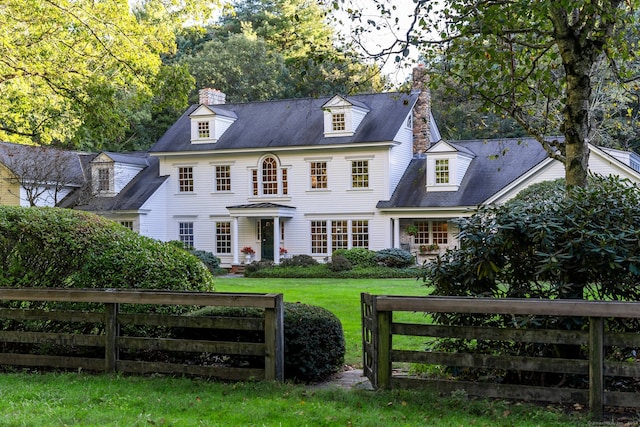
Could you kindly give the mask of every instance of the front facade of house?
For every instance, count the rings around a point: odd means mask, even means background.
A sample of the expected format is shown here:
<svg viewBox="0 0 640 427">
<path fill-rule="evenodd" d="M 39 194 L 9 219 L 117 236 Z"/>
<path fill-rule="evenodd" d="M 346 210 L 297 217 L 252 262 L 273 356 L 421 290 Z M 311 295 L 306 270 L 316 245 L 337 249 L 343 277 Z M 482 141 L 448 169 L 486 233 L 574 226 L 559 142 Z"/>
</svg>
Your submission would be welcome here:
<svg viewBox="0 0 640 427">
<path fill-rule="evenodd" d="M 225 267 L 253 260 L 268 259 L 278 263 L 283 258 L 304 253 L 324 262 L 336 249 L 361 247 L 376 250 L 393 247 L 407 249 L 421 262 L 458 245 L 452 219 L 471 215 L 478 205 L 504 202 L 533 183 L 564 177 L 564 165 L 548 157 L 538 142 L 528 139 L 442 141 L 430 111 L 429 94 L 423 69 L 414 69 L 414 89 L 408 93 L 389 93 L 234 104 L 226 104 L 223 93 L 203 89 L 199 104 L 191 106 L 147 153 L 78 153 L 76 173 L 85 180 L 85 186 L 71 179 L 76 188 L 58 206 L 92 211 L 112 219 L 144 235 L 163 241 L 181 240 L 185 245 L 214 253 Z M 594 173 L 615 174 L 640 183 L 640 156 L 634 153 L 591 147 L 590 168 Z"/>
</svg>

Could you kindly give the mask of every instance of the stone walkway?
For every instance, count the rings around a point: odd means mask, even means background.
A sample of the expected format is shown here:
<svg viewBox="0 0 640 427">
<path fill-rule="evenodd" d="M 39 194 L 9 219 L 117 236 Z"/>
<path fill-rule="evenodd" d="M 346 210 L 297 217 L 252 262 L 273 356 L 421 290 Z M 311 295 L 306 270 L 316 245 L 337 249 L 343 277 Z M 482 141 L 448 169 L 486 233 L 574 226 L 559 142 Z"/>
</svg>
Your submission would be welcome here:
<svg viewBox="0 0 640 427">
<path fill-rule="evenodd" d="M 348 369 L 336 374 L 330 379 L 324 382 L 311 385 L 310 388 L 322 388 L 337 387 L 345 389 L 350 389 L 373 390 L 373 388 L 368 378 L 364 377 L 362 369 Z"/>
</svg>

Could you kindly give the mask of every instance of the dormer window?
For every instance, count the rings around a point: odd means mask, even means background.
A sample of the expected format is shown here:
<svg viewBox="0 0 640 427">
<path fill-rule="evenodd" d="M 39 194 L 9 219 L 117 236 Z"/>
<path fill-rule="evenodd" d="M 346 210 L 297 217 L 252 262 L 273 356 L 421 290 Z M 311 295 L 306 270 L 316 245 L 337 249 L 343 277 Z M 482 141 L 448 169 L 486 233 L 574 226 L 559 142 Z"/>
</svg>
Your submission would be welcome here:
<svg viewBox="0 0 640 427">
<path fill-rule="evenodd" d="M 203 144 L 216 143 L 223 134 L 236 120 L 237 116 L 234 112 L 219 105 L 199 105 L 194 112 L 190 114 L 191 124 L 191 144 Z"/>
<path fill-rule="evenodd" d="M 324 119 L 324 137 L 338 137 L 353 136 L 361 122 L 369 111 L 369 108 L 361 102 L 353 101 L 339 96 L 335 96 L 322 106 Z"/>
<path fill-rule="evenodd" d="M 102 193 L 105 192 L 110 192 L 112 187 L 111 182 L 111 172 L 109 168 L 103 167 L 98 169 L 97 174 L 98 175 L 97 182 L 97 191 Z"/>
<path fill-rule="evenodd" d="M 198 123 L 198 138 L 202 139 L 205 138 L 210 138 L 210 129 L 209 122 L 207 121 L 201 121 L 199 122 Z"/>
<path fill-rule="evenodd" d="M 428 192 L 443 191 L 457 191 L 461 184 L 465 174 L 475 155 L 464 147 L 451 143 L 440 141 L 427 150 L 426 155 L 426 189 Z"/>
<path fill-rule="evenodd" d="M 345 113 L 341 112 L 343 113 L 333 113 L 332 116 L 332 131 L 334 132 L 343 131 L 346 129 L 345 124 Z"/>
<path fill-rule="evenodd" d="M 449 169 L 449 159 L 435 159 L 435 184 L 449 184 L 450 180 Z"/>
</svg>

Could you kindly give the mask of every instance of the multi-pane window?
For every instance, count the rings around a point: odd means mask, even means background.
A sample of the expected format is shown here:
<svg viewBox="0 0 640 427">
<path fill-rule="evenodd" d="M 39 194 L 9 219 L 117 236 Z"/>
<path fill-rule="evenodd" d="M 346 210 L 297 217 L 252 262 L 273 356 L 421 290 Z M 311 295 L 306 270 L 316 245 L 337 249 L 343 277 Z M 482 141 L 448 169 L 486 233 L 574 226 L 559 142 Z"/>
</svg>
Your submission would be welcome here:
<svg viewBox="0 0 640 427">
<path fill-rule="evenodd" d="M 357 161 L 352 161 L 351 173 L 352 183 L 352 188 L 369 188 L 369 165 L 367 160 L 359 160 Z"/>
<path fill-rule="evenodd" d="M 252 194 L 255 196 L 263 196 L 288 195 L 288 170 L 279 166 L 277 160 L 272 157 L 267 157 L 262 161 L 260 170 L 256 169 L 252 169 L 251 172 Z"/>
<path fill-rule="evenodd" d="M 193 192 L 194 190 L 193 167 L 180 167 L 178 171 L 178 183 L 180 192 Z"/>
<path fill-rule="evenodd" d="M 231 180 L 230 165 L 221 165 L 215 167 L 215 179 L 216 191 L 220 192 L 225 191 L 231 191 Z"/>
<path fill-rule="evenodd" d="M 332 241 L 332 251 L 339 249 L 348 249 L 348 224 L 346 220 L 341 220 L 339 221 L 332 221 L 331 231 Z"/>
<path fill-rule="evenodd" d="M 328 254 L 328 246 L 327 225 L 326 221 L 311 221 L 311 250 L 312 254 Z"/>
<path fill-rule="evenodd" d="M 332 116 L 332 130 L 335 131 L 343 131 L 346 129 L 345 120 L 345 113 L 333 113 Z"/>
<path fill-rule="evenodd" d="M 133 230 L 133 221 L 120 221 L 120 224 L 125 227 L 129 229 L 129 230 Z"/>
<path fill-rule="evenodd" d="M 193 222 L 180 222 L 179 225 L 179 236 L 178 234 L 179 239 L 183 244 L 185 248 L 194 248 L 194 226 Z"/>
<path fill-rule="evenodd" d="M 311 189 L 327 189 L 327 166 L 326 162 L 310 162 Z"/>
<path fill-rule="evenodd" d="M 352 247 L 369 248 L 369 241 L 368 220 L 352 220 Z"/>
<path fill-rule="evenodd" d="M 201 138 L 209 138 L 210 136 L 210 126 L 208 121 L 202 121 L 198 122 L 198 137 Z"/>
<path fill-rule="evenodd" d="M 447 221 L 416 221 L 414 224 L 418 230 L 415 236 L 415 244 L 420 245 L 444 245 L 448 244 L 448 225 Z"/>
<path fill-rule="evenodd" d="M 265 195 L 273 195 L 278 194 L 278 169 L 276 159 L 269 157 L 263 161 L 262 168 L 262 193 Z"/>
<path fill-rule="evenodd" d="M 231 222 L 216 222 L 216 233 L 215 237 L 216 243 L 216 253 L 221 254 L 231 254 Z"/>
<path fill-rule="evenodd" d="M 448 223 L 445 221 L 432 221 L 432 243 L 435 244 L 442 245 L 448 243 Z"/>
<path fill-rule="evenodd" d="M 429 221 L 417 221 L 413 224 L 417 227 L 417 232 L 415 236 L 415 243 L 421 245 L 426 245 L 430 244 Z"/>
<path fill-rule="evenodd" d="M 435 159 L 435 184 L 449 184 L 449 159 Z"/>
<path fill-rule="evenodd" d="M 98 174 L 98 183 L 97 190 L 100 192 L 107 192 L 111 190 L 110 175 L 110 169 L 106 168 L 101 168 L 97 170 Z"/>
</svg>

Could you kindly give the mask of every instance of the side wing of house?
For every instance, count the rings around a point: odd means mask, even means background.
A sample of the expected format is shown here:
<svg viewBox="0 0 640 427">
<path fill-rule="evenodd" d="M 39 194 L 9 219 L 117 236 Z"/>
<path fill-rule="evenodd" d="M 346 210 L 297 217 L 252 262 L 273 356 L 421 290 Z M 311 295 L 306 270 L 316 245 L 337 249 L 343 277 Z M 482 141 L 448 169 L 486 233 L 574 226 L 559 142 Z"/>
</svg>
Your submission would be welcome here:
<svg viewBox="0 0 640 427">
<path fill-rule="evenodd" d="M 12 172 L 4 165 L 0 162 L 0 205 L 19 206 L 20 204 L 20 186 Z"/>
</svg>

